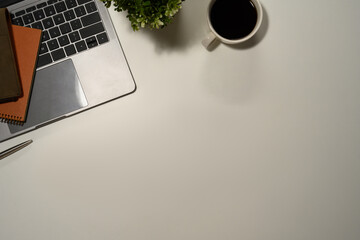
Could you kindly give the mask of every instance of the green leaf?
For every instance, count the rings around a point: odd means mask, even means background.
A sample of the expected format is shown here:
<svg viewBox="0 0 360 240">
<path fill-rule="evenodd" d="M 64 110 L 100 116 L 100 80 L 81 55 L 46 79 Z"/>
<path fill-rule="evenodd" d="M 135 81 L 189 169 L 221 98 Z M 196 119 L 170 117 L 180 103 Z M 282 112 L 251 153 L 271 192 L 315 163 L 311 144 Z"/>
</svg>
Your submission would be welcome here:
<svg viewBox="0 0 360 240">
<path fill-rule="evenodd" d="M 184 0 L 101 0 L 108 9 L 113 3 L 114 11 L 127 11 L 127 17 L 131 23 L 133 30 L 136 31 L 144 27 L 148 27 L 152 29 L 158 29 L 164 27 L 171 22 L 174 15 L 181 9 L 181 5 Z"/>
</svg>

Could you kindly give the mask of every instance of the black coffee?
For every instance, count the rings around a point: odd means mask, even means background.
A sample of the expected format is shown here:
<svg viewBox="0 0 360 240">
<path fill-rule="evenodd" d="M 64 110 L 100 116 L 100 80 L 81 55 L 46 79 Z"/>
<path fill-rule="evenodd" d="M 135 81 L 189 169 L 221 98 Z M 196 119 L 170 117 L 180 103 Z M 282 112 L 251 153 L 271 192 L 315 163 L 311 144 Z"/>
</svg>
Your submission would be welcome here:
<svg viewBox="0 0 360 240">
<path fill-rule="evenodd" d="M 227 39 L 234 40 L 242 38 L 246 36 L 251 33 L 255 26 L 257 21 L 257 15 L 256 8 L 250 0 L 216 0 L 212 7 L 210 11 L 210 21 L 215 31 L 221 36 Z"/>
</svg>

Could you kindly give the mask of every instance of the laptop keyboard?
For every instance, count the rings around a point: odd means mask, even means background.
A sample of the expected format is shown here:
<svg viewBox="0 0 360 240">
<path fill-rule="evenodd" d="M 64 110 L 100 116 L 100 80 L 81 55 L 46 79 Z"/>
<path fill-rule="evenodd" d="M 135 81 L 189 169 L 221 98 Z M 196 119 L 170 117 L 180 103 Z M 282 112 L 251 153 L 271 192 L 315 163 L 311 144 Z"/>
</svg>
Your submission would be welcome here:
<svg viewBox="0 0 360 240">
<path fill-rule="evenodd" d="M 12 24 L 39 29 L 43 31 L 42 36 L 42 40 L 39 52 L 38 63 L 37 67 L 41 67 L 51 63 L 65 58 L 108 42 L 108 38 L 99 13 L 94 0 L 50 0 L 16 12 L 11 14 Z"/>
</svg>

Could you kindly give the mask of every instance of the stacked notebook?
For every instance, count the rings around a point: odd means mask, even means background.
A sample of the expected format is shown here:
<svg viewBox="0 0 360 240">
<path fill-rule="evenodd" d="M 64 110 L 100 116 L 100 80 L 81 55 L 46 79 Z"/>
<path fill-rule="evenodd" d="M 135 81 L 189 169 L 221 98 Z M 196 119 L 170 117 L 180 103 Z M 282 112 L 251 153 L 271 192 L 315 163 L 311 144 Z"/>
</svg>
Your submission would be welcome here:
<svg viewBox="0 0 360 240">
<path fill-rule="evenodd" d="M 3 8 L 0 11 L 0 95 L 0 121 L 16 124 L 22 124 L 26 121 L 27 111 L 29 104 L 35 71 L 36 69 L 37 58 L 42 34 L 41 30 L 13 25 L 11 25 L 9 14 L 7 10 Z"/>
</svg>

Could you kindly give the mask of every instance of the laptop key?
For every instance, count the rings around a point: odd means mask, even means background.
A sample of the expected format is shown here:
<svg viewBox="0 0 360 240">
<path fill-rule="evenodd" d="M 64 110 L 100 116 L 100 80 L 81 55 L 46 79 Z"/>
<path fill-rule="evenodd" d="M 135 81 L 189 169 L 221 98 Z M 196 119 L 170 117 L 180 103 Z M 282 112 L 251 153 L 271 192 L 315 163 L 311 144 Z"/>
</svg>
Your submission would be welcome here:
<svg viewBox="0 0 360 240">
<path fill-rule="evenodd" d="M 30 13 L 29 13 L 23 16 L 23 18 L 24 24 L 27 25 L 33 23 L 35 21 L 33 15 Z"/>
<path fill-rule="evenodd" d="M 17 17 L 19 18 L 15 18 L 11 20 L 12 22 L 12 24 L 20 26 L 24 26 L 24 23 L 21 17 Z"/>
<path fill-rule="evenodd" d="M 93 2 L 89 2 L 91 3 L 87 3 L 85 6 L 86 9 L 88 13 L 90 13 L 98 10 L 97 9 L 97 8 L 95 3 Z"/>
<path fill-rule="evenodd" d="M 42 42 L 48 41 L 50 39 L 50 35 L 49 35 L 48 31 L 43 31 L 42 34 Z"/>
<path fill-rule="evenodd" d="M 70 56 L 76 54 L 76 50 L 73 44 L 72 44 L 68 46 L 67 46 L 64 48 L 67 55 L 68 56 Z"/>
<path fill-rule="evenodd" d="M 86 38 L 86 43 L 88 47 L 88 48 L 92 48 L 98 45 L 97 41 L 96 40 L 95 36 L 91 37 L 87 39 Z"/>
<path fill-rule="evenodd" d="M 36 8 L 35 6 L 31 6 L 33 7 L 26 8 L 26 12 L 28 13 L 33 11 L 37 9 Z"/>
<path fill-rule="evenodd" d="M 49 51 L 48 50 L 48 49 L 46 44 L 44 43 L 43 43 L 40 45 L 39 54 L 43 54 Z"/>
<path fill-rule="evenodd" d="M 80 40 L 81 39 L 79 34 L 76 30 L 75 32 L 69 33 L 68 35 L 72 43 Z"/>
<path fill-rule="evenodd" d="M 84 6 L 80 6 L 74 9 L 74 10 L 76 14 L 77 17 L 80 17 L 86 14 L 86 11 Z"/>
<path fill-rule="evenodd" d="M 51 51 L 56 49 L 59 48 L 59 45 L 56 39 L 52 39 L 54 40 L 51 40 L 47 42 L 49 50 Z"/>
<path fill-rule="evenodd" d="M 44 1 L 43 3 L 41 3 L 37 5 L 36 5 L 38 9 L 45 7 L 47 5 Z"/>
<path fill-rule="evenodd" d="M 48 64 L 52 62 L 52 57 L 51 59 L 50 53 L 45 53 L 47 54 L 41 55 L 38 57 L 37 67 L 41 67 Z"/>
<path fill-rule="evenodd" d="M 78 4 L 80 5 L 91 1 L 92 0 L 78 0 Z"/>
<path fill-rule="evenodd" d="M 42 21 L 44 28 L 46 29 L 50 28 L 54 26 L 54 23 L 51 17 L 49 18 L 47 18 L 43 20 Z"/>
<path fill-rule="evenodd" d="M 59 14 L 58 14 L 54 16 L 53 15 L 53 19 L 56 25 L 57 25 L 61 24 L 65 22 L 65 20 L 62 13 L 61 13 Z"/>
<path fill-rule="evenodd" d="M 86 44 L 84 40 L 81 41 L 77 42 L 76 41 L 75 45 L 78 52 L 80 52 L 86 50 L 87 48 Z"/>
<path fill-rule="evenodd" d="M 101 21 L 101 20 L 100 16 L 98 12 L 94 12 L 94 13 L 87 15 L 81 18 L 82 23 L 84 27 L 95 23 Z"/>
<path fill-rule="evenodd" d="M 82 38 L 87 38 L 93 35 L 95 35 L 104 31 L 105 30 L 101 22 L 99 22 L 95 24 L 84 28 L 79 30 Z"/>
<path fill-rule="evenodd" d="M 102 44 L 109 41 L 107 36 L 105 32 L 100 34 L 99 34 L 96 36 L 99 44 Z"/>
<path fill-rule="evenodd" d="M 82 27 L 81 23 L 79 19 L 76 19 L 70 22 L 70 23 L 73 30 L 76 30 Z"/>
<path fill-rule="evenodd" d="M 22 10 L 15 13 L 16 18 L 17 17 L 18 17 L 25 14 L 26 13 L 25 10 Z"/>
<path fill-rule="evenodd" d="M 60 36 L 58 39 L 58 41 L 61 47 L 65 46 L 66 45 L 70 44 L 70 43 L 69 39 L 67 35 L 62 35 L 64 36 Z"/>
<path fill-rule="evenodd" d="M 71 32 L 71 28 L 69 23 L 65 23 L 59 26 L 59 27 L 62 34 L 66 34 L 70 32 Z"/>
<path fill-rule="evenodd" d="M 63 13 L 65 17 L 66 20 L 68 21 L 72 20 L 76 18 L 74 11 L 71 9 Z"/>
<path fill-rule="evenodd" d="M 47 17 L 54 15 L 56 12 L 54 6 L 50 5 L 50 6 L 44 8 L 44 9 L 46 16 L 49 16 Z"/>
<path fill-rule="evenodd" d="M 65 3 L 62 1 L 63 2 L 56 3 L 55 6 L 57 12 L 59 13 L 64 11 L 67 10 L 66 7 Z"/>
<path fill-rule="evenodd" d="M 37 21 L 42 19 L 45 18 L 45 14 L 43 10 L 41 9 L 38 10 L 34 12 L 33 13 L 34 16 Z"/>
<path fill-rule="evenodd" d="M 51 51 L 51 55 L 54 61 L 56 61 L 66 57 L 64 50 L 61 48 L 56 50 L 52 52 Z"/>
<path fill-rule="evenodd" d="M 40 22 L 36 22 L 31 25 L 32 28 L 34 28 L 38 29 L 43 30 L 43 27 L 41 22 L 39 21 Z"/>
<path fill-rule="evenodd" d="M 51 37 L 51 38 L 55 38 L 60 36 L 61 34 L 59 28 L 56 26 L 48 30 Z"/>
<path fill-rule="evenodd" d="M 72 8 L 77 6 L 77 4 L 76 0 L 65 0 L 66 5 L 68 9 Z"/>
</svg>

